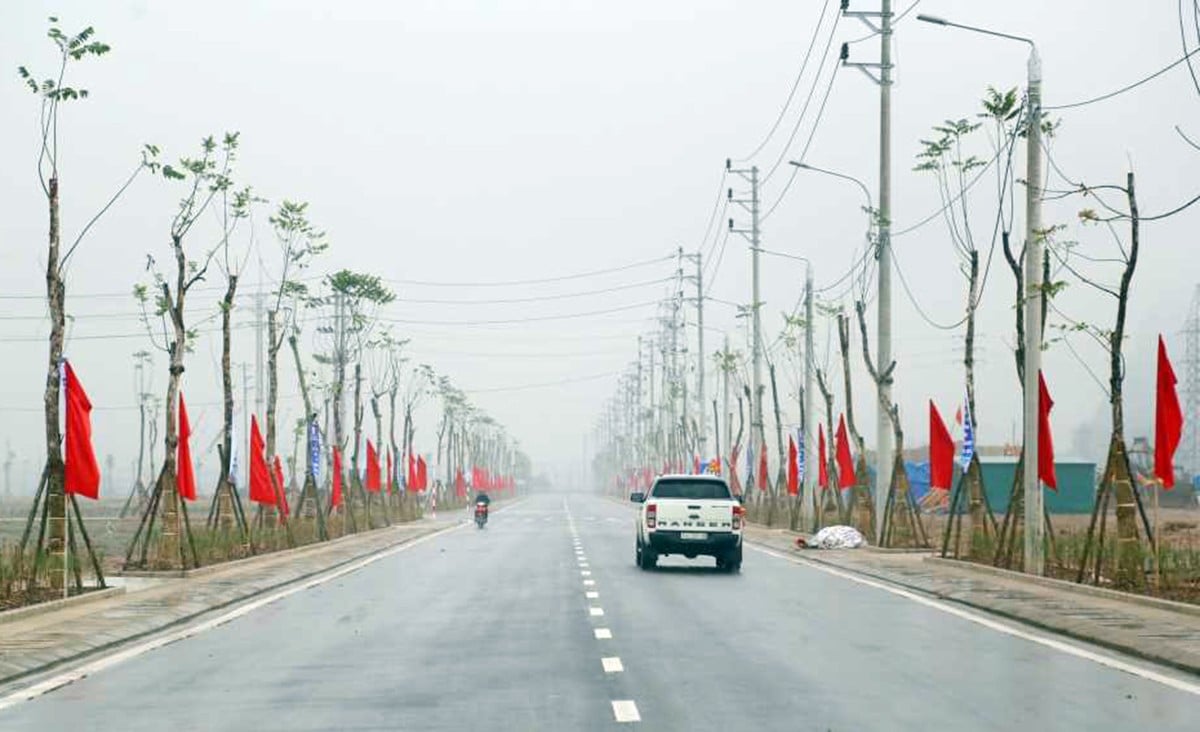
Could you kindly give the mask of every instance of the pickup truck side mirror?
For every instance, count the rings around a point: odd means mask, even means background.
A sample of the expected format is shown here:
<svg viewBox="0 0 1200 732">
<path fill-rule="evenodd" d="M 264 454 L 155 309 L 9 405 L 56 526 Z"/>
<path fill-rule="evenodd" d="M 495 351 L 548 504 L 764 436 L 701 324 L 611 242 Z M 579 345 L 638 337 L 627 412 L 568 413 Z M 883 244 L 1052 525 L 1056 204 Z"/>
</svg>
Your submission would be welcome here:
<svg viewBox="0 0 1200 732">
<path fill-rule="evenodd" d="M 643 503 L 645 500 L 645 493 L 638 491 L 630 494 L 630 501 L 636 503 Z"/>
</svg>

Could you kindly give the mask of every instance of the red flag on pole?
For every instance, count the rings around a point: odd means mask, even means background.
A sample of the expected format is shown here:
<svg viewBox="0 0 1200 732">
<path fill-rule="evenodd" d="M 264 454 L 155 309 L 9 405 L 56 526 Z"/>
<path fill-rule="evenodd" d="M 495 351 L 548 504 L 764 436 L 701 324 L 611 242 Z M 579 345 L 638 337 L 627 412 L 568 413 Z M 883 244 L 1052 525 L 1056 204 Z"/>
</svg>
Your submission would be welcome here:
<svg viewBox="0 0 1200 732">
<path fill-rule="evenodd" d="M 854 463 L 851 453 L 844 415 L 839 417 L 839 424 L 835 438 L 835 458 L 838 466 L 839 476 L 839 488 L 844 489 L 853 486 L 856 481 Z"/>
<path fill-rule="evenodd" d="M 1043 373 L 1039 371 L 1038 455 L 1038 472 L 1040 480 L 1050 489 L 1057 491 L 1053 439 L 1050 425 L 1049 416 L 1054 404 L 1047 387 Z"/>
<path fill-rule="evenodd" d="M 427 465 L 424 457 L 419 455 L 417 465 L 417 481 L 419 490 L 426 490 L 428 487 L 428 474 Z"/>
<path fill-rule="evenodd" d="M 738 475 L 737 466 L 740 450 L 740 445 L 734 445 L 732 451 L 730 459 L 728 463 L 729 469 L 731 489 L 734 495 L 741 495 L 742 489 Z"/>
<path fill-rule="evenodd" d="M 796 497 L 799 493 L 799 482 L 798 451 L 793 436 L 789 434 L 788 441 L 787 487 L 788 494 Z"/>
<path fill-rule="evenodd" d="M 63 365 L 66 385 L 65 450 L 64 490 L 68 494 L 76 494 L 95 500 L 99 498 L 100 473 L 91 442 L 91 429 L 90 414 L 92 405 L 69 363 L 64 361 Z"/>
<path fill-rule="evenodd" d="M 407 460 L 407 479 L 406 484 L 408 492 L 417 492 L 418 490 L 417 486 L 416 463 L 414 455 L 410 451 Z"/>
<path fill-rule="evenodd" d="M 285 519 L 289 516 L 290 508 L 288 503 L 283 471 L 280 456 L 276 455 L 274 458 L 273 471 L 274 481 L 279 503 L 278 504 L 281 508 L 282 517 Z"/>
<path fill-rule="evenodd" d="M 179 430 L 177 452 L 177 491 L 182 498 L 191 501 L 196 500 L 196 491 L 195 478 L 190 449 L 191 428 L 182 390 L 179 396 L 179 409 L 178 418 Z"/>
<path fill-rule="evenodd" d="M 930 487 L 936 489 L 949 490 L 952 484 L 953 474 L 953 463 L 955 447 L 954 442 L 933 401 L 929 401 L 930 438 Z"/>
<path fill-rule="evenodd" d="M 276 505 L 276 495 L 271 486 L 270 472 L 264 455 L 265 445 L 255 416 L 251 415 L 250 455 L 250 476 L 249 497 L 251 501 L 266 505 Z"/>
<path fill-rule="evenodd" d="M 455 495 L 459 498 L 465 498 L 467 494 L 465 479 L 461 468 L 456 471 L 455 484 Z"/>
<path fill-rule="evenodd" d="M 333 469 L 331 496 L 331 507 L 336 508 L 342 504 L 342 464 L 340 450 L 334 446 L 332 459 L 333 465 Z"/>
<path fill-rule="evenodd" d="M 767 490 L 768 480 L 767 474 L 768 470 L 768 457 L 766 444 L 764 440 L 761 445 L 758 470 L 757 483 L 760 492 L 764 492 Z"/>
<path fill-rule="evenodd" d="M 822 425 L 818 425 L 818 458 L 819 462 L 818 481 L 820 487 L 822 491 L 828 488 L 828 466 L 826 440 Z"/>
<path fill-rule="evenodd" d="M 372 442 L 368 439 L 366 442 L 367 464 L 366 469 L 366 489 L 371 492 L 379 492 L 381 488 L 381 478 L 379 461 L 377 452 Z"/>
<path fill-rule="evenodd" d="M 1181 439 L 1184 420 L 1176 389 L 1177 380 L 1167 353 L 1164 340 L 1160 334 L 1158 344 L 1157 389 L 1156 394 L 1155 440 L 1154 472 L 1165 489 L 1172 489 L 1175 484 L 1173 457 Z"/>
</svg>

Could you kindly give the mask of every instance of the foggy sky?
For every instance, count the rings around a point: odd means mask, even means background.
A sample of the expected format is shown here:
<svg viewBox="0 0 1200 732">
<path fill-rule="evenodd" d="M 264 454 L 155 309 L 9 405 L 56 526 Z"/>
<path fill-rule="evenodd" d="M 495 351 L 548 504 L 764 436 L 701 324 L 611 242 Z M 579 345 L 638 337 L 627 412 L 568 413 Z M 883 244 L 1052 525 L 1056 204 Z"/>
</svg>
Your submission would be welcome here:
<svg viewBox="0 0 1200 732">
<path fill-rule="evenodd" d="M 41 2 L 18 0 L 0 8 L 0 193 L 1 299 L 0 436 L 34 471 L 42 461 L 40 406 L 46 354 L 43 288 L 46 212 L 35 174 L 38 104 L 15 76 L 20 63 L 45 76 L 53 60 L 44 17 L 56 13 L 68 32 L 92 24 L 113 53 L 75 66 L 73 82 L 93 95 L 62 110 L 63 235 L 70 241 L 134 166 L 144 143 L 159 144 L 168 160 L 195 153 L 203 135 L 242 132 L 236 179 L 275 203 L 285 198 L 310 202 L 310 215 L 333 243 L 310 274 L 345 268 L 375 272 L 390 280 L 400 299 L 384 311 L 413 358 L 447 374 L 504 425 L 542 468 L 578 466 L 597 414 L 653 322 L 675 264 L 668 261 L 602 276 L 507 288 L 449 285 L 545 278 L 616 267 L 686 251 L 722 249 L 705 236 L 726 157 L 741 158 L 757 147 L 783 105 L 821 11 L 822 1 L 498 2 Z M 181 189 L 145 175 L 88 236 L 68 274 L 69 357 L 92 396 L 97 449 L 127 471 L 136 453 L 137 428 L 131 354 L 148 346 L 128 292 L 144 275 L 147 253 L 166 260 L 168 226 Z M 917 10 L 1037 39 L 1043 59 L 1046 106 L 1089 99 L 1150 74 L 1181 56 L 1175 2 L 924 2 Z M 1174 124 L 1200 138 L 1200 99 L 1183 66 L 1110 101 L 1062 112 L 1052 154 L 1068 176 L 1090 183 L 1121 183 L 1132 162 L 1144 215 L 1166 211 L 1196 194 L 1200 155 L 1174 135 Z M 902 230 L 940 208 L 932 178 L 912 171 L 921 138 L 944 119 L 974 116 L 986 86 L 1022 87 L 1027 49 L 1019 44 L 916 23 L 915 12 L 897 25 L 893 106 L 893 223 Z M 1198 276 L 1193 251 L 1200 208 L 1145 227 L 1129 317 L 1127 435 L 1151 435 L 1154 339 L 1163 332 L 1178 366 L 1185 351 L 1179 331 Z M 860 190 L 844 181 L 802 172 L 763 225 L 763 247 L 812 258 L 818 288 L 833 282 L 850 266 L 866 229 Z M 925 442 L 925 402 L 932 397 L 950 415 L 962 397 L 961 330 L 939 331 L 920 317 L 895 278 L 896 392 L 911 446 Z M 997 250 L 979 314 L 978 440 L 991 444 L 1008 440 L 1021 415 L 1012 359 L 1012 279 Z M 1108 361 L 1097 346 L 1077 335 L 1045 355 L 1060 454 L 1098 458 L 1108 429 L 1106 397 L 1087 369 L 1106 382 Z M 875 195 L 878 166 L 878 88 L 854 69 L 841 69 L 806 161 L 862 178 Z M 936 220 L 894 240 L 897 261 L 922 309 L 936 322 L 960 319 L 966 291 L 942 221 Z M 746 342 L 729 304 L 750 301 L 748 243 L 732 235 L 711 284 L 706 350 L 719 349 L 722 330 L 743 350 Z M 207 322 L 184 380 L 201 452 L 220 426 L 217 321 Z M 753 162 L 764 169 L 801 153 L 833 63 L 825 65 L 812 107 L 785 156 L 784 146 L 809 87 L 837 3 L 832 1 L 809 69 L 779 130 Z M 764 322 L 769 343 L 802 291 L 803 267 L 792 260 L 768 258 L 763 269 Z M 1107 231 L 1076 224 L 1076 212 L 1095 203 L 1074 199 L 1046 204 L 1044 220 L 1097 255 L 1112 251 Z M 262 207 L 255 216 L 256 250 L 243 280 L 249 289 L 268 288 L 279 257 Z M 1067 314 L 1111 328 L 1115 302 L 1073 282 L 1056 302 Z M 985 257 L 991 239 L 995 185 L 984 181 L 972 195 L 972 225 Z M 251 299 L 239 301 L 234 361 L 254 363 Z M 565 294 L 637 284 L 614 292 L 525 303 L 438 304 L 410 300 L 501 300 Z M 217 272 L 190 303 L 194 322 L 213 316 L 221 280 Z M 859 428 L 874 441 L 873 403 L 856 358 Z M 284 425 L 298 417 L 294 372 L 287 358 L 282 373 Z M 626 307 L 610 314 L 509 324 L 435 324 L 440 321 L 518 320 Z M 764 207 L 776 201 L 792 172 L 785 162 L 763 188 Z M 434 450 L 435 414 L 426 408 L 417 427 L 420 450 Z M 860 22 L 841 19 L 831 48 L 868 34 Z M 213 244 L 216 228 L 210 216 L 190 243 L 196 255 Z M 784 402 L 795 405 L 793 367 L 779 355 Z M 852 61 L 877 61 L 878 38 L 851 46 Z M 836 354 L 825 325 L 818 330 L 819 357 Z M 166 357 L 156 355 L 155 390 L 166 387 Z M 1024 230 L 1020 187 L 1014 233 Z"/>
</svg>

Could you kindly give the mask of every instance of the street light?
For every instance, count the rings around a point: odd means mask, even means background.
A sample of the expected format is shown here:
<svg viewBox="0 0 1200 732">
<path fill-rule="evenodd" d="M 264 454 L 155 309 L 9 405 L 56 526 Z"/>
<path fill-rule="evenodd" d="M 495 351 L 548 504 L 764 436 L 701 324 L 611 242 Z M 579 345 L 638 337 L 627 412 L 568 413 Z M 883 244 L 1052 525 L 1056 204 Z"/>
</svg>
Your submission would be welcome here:
<svg viewBox="0 0 1200 732">
<path fill-rule="evenodd" d="M 1028 44 L 1030 51 L 1027 64 L 1026 135 L 1027 148 L 1026 191 L 1026 229 L 1024 333 L 1023 426 L 1024 453 L 1023 476 L 1025 514 L 1024 569 L 1026 573 L 1044 575 L 1043 514 L 1043 495 L 1038 473 L 1038 383 L 1041 365 L 1041 327 L 1043 306 L 1041 277 L 1042 243 L 1039 232 L 1041 227 L 1041 64 L 1035 43 L 1032 39 L 948 21 L 943 18 L 921 14 L 917 20 L 940 26 L 951 27 Z"/>
<path fill-rule="evenodd" d="M 810 165 L 800 161 L 789 161 L 790 164 L 798 168 L 828 175 L 852 182 L 858 186 L 863 193 L 867 203 L 866 207 L 869 217 L 867 235 L 867 242 L 868 252 L 871 247 L 877 247 L 879 243 L 874 236 L 874 228 L 876 216 L 870 191 L 862 181 L 850 175 Z M 886 488 L 881 488 L 875 491 L 875 513 L 880 523 L 876 528 L 877 534 L 882 535 L 881 523 L 886 505 Z M 882 458 L 883 452 L 879 450 L 879 464 L 881 468 L 885 463 Z M 877 260 L 882 260 L 880 253 L 877 248 L 875 255 Z M 881 431 L 879 445 L 884 445 Z M 808 287 L 811 292 L 811 279 Z M 811 311 L 807 317 L 811 320 Z"/>
</svg>

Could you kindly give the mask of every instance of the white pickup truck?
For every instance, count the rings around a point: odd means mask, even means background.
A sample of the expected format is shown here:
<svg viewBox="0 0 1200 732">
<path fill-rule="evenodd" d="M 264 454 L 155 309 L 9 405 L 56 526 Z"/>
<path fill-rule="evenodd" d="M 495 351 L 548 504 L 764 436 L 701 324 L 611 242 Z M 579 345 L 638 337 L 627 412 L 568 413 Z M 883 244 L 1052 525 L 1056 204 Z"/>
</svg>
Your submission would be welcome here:
<svg viewBox="0 0 1200 732">
<path fill-rule="evenodd" d="M 631 501 L 641 504 L 636 526 L 636 564 L 645 571 L 654 568 L 659 556 L 682 555 L 690 559 L 701 555 L 715 557 L 717 568 L 730 572 L 739 572 L 742 562 L 742 529 L 744 522 L 744 507 L 732 494 L 725 480 L 717 476 L 695 475 L 662 475 L 655 480 L 648 493 L 636 492 L 631 494 Z"/>
</svg>

